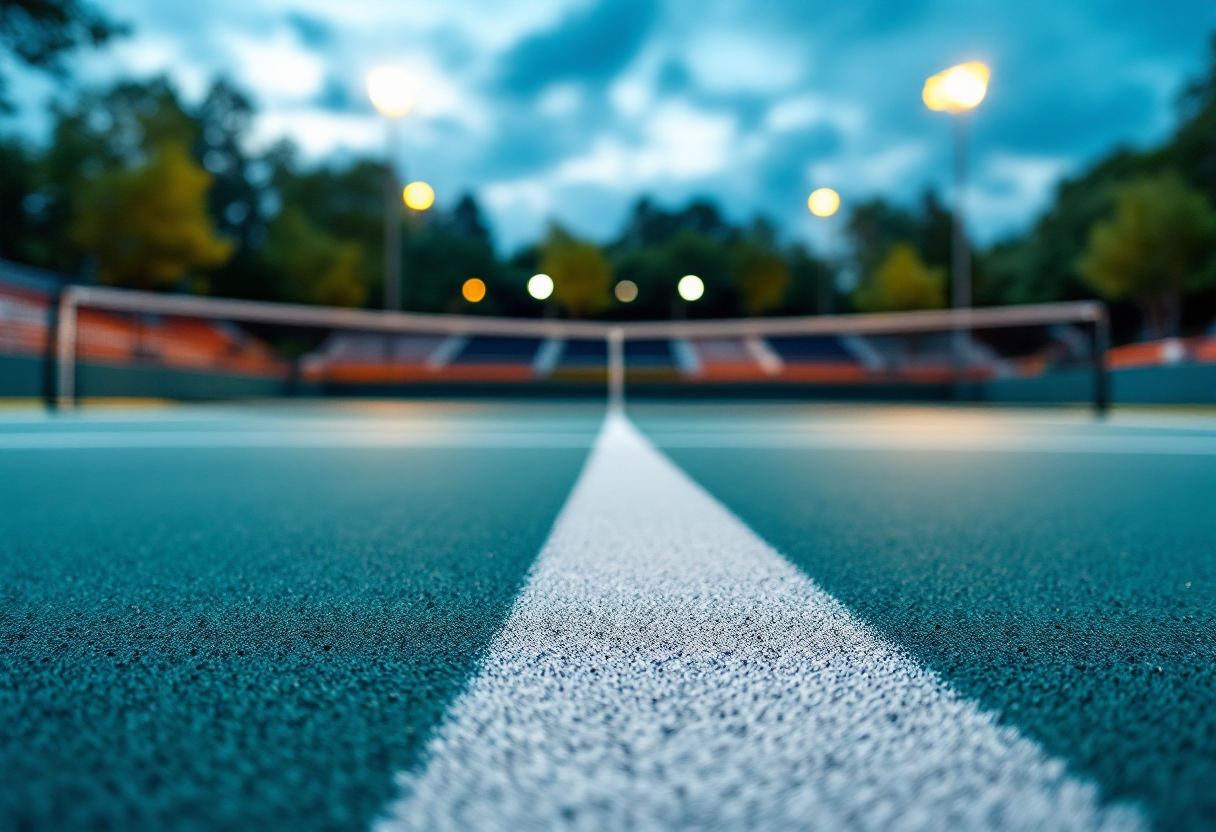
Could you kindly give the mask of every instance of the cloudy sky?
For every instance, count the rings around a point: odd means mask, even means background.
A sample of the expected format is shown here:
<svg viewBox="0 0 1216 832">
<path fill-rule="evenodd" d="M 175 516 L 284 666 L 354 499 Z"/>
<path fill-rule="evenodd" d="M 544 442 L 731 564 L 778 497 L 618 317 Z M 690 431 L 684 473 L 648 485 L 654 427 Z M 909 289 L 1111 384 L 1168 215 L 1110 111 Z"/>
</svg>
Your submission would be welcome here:
<svg viewBox="0 0 1216 832">
<path fill-rule="evenodd" d="M 550 216 L 597 240 L 612 237 L 635 198 L 646 192 L 673 206 L 702 193 L 717 198 L 736 219 L 761 211 L 782 222 L 788 236 L 806 238 L 824 233 L 805 209 L 806 193 L 818 186 L 835 187 L 847 202 L 877 194 L 910 201 L 927 186 L 949 185 L 950 117 L 926 111 L 919 97 L 924 77 L 959 61 L 984 60 L 994 69 L 989 96 L 973 119 L 972 226 L 987 241 L 1023 229 L 1049 198 L 1054 182 L 1120 143 L 1146 144 L 1169 132 L 1180 85 L 1204 66 L 1216 18 L 1214 0 L 526 0 L 108 0 L 102 7 L 134 27 L 134 36 L 78 64 L 78 77 L 99 83 L 117 75 L 170 73 L 188 97 L 199 97 L 213 76 L 225 73 L 251 92 L 261 109 L 256 142 L 291 136 L 312 159 L 383 153 L 384 129 L 365 98 L 364 77 L 375 66 L 395 63 L 415 78 L 417 106 L 404 122 L 400 162 L 409 176 L 432 182 L 442 203 L 471 190 L 490 215 L 500 248 L 508 251 L 539 234 Z M 21 127 L 35 135 L 45 129 L 37 104 L 54 90 L 49 82 L 24 75 L 13 79 L 24 106 Z"/>
</svg>

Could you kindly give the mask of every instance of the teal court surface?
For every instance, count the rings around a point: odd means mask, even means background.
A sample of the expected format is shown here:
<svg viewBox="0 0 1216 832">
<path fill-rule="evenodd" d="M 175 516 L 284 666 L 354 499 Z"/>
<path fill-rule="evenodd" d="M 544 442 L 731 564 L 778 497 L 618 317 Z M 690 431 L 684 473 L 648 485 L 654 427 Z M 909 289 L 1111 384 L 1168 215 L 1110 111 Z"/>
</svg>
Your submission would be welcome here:
<svg viewBox="0 0 1216 832">
<path fill-rule="evenodd" d="M 593 405 L 374 404 L 96 409 L 55 417 L 20 410 L 0 411 L 0 830 L 223 830 L 1112 829 L 1216 829 L 1216 414 L 1127 411 L 1100 422 L 1079 411 L 740 405 L 645 405 L 610 414 Z"/>
</svg>

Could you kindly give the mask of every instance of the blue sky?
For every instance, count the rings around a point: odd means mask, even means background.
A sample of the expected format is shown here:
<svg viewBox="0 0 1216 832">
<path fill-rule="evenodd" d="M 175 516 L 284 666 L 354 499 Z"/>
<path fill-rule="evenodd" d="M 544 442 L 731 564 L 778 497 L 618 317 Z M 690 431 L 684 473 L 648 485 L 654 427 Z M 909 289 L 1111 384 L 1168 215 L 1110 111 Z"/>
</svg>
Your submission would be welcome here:
<svg viewBox="0 0 1216 832">
<path fill-rule="evenodd" d="M 972 228 L 987 242 L 1024 228 L 1049 199 L 1054 183 L 1119 143 L 1142 144 L 1162 138 L 1174 123 L 1174 102 L 1181 85 L 1204 66 L 1216 16 L 1213 0 L 634 0 L 208 0 L 201 2 L 110 0 L 103 8 L 134 26 L 134 37 L 77 63 L 77 77 L 97 84 L 115 76 L 169 72 L 188 97 L 199 97 L 213 76 L 223 72 L 251 92 L 261 108 L 255 139 L 261 145 L 289 135 L 314 159 L 383 153 L 384 129 L 363 93 L 365 72 L 381 64 L 398 64 L 415 78 L 417 105 L 404 122 L 400 161 L 409 177 L 426 179 L 449 204 L 465 189 L 479 197 L 506 252 L 540 234 L 551 216 L 595 240 L 613 236 L 636 197 L 646 192 L 673 206 L 696 194 L 716 197 L 737 220 L 761 211 L 780 221 L 788 236 L 828 243 L 834 229 L 808 216 L 804 198 L 815 186 L 835 187 L 848 203 L 877 193 L 908 201 L 929 185 L 949 185 L 950 117 L 928 112 L 919 99 L 924 77 L 959 61 L 982 59 L 994 69 L 989 96 L 973 119 Z M 36 136 L 46 129 L 38 108 L 55 86 L 45 79 L 18 73 L 14 92 L 24 105 L 19 127 Z"/>
</svg>

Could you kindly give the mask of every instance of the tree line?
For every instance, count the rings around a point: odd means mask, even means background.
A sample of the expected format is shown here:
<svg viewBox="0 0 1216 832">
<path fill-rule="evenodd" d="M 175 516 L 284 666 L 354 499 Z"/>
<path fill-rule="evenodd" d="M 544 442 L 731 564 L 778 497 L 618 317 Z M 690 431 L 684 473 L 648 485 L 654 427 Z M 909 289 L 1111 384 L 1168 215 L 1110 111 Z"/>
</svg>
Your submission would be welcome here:
<svg viewBox="0 0 1216 832">
<path fill-rule="evenodd" d="M 256 110 L 249 96 L 221 78 L 196 105 L 184 101 L 167 78 L 157 78 L 77 91 L 51 104 L 51 139 L 42 147 L 10 134 L 0 139 L 0 256 L 109 285 L 301 303 L 379 307 L 383 294 L 383 163 L 370 159 L 306 164 L 290 141 L 252 152 L 249 135 Z M 524 316 L 557 315 L 622 319 L 910 310 L 946 306 L 950 278 L 951 214 L 931 190 L 912 206 L 875 198 L 853 206 L 843 227 L 848 254 L 830 260 L 801 244 L 784 242 L 775 224 L 761 216 L 744 223 L 731 222 L 708 198 L 670 209 L 644 197 L 637 202 L 614 241 L 597 245 L 554 223 L 541 240 L 507 257 L 499 256 L 473 194 L 422 213 L 402 208 L 403 300 L 407 310 Z M 1027 232 L 973 254 L 973 296 L 981 306 L 1101 297 L 1111 302 L 1123 338 L 1201 330 L 1216 314 L 1216 43 L 1207 73 L 1189 84 L 1180 100 L 1178 127 L 1159 148 L 1117 150 L 1058 187 L 1051 205 Z M 21 60 L 57 71 L 63 51 L 123 33 L 77 1 L 39 4 L 67 15 L 44 25 L 43 45 L 22 58 L 0 19 L 0 41 Z M 680 302 L 675 285 L 687 273 L 704 280 L 705 296 L 693 304 Z M 554 277 L 553 296 L 542 302 L 527 295 L 527 280 L 538 271 Z M 460 289 L 473 276 L 486 282 L 486 298 L 473 304 Z"/>
<path fill-rule="evenodd" d="M 11 135 L 0 139 L 0 207 L 6 219 L 0 229 L 0 256 L 108 285 L 302 303 L 378 307 L 383 293 L 383 162 L 372 160 L 306 165 L 290 141 L 251 153 L 249 135 L 255 113 L 251 98 L 225 80 L 216 81 L 198 105 L 186 104 L 166 77 L 143 81 L 122 81 L 105 90 L 87 90 L 52 105 L 51 140 L 42 148 Z M 637 203 L 618 240 L 599 247 L 554 223 L 543 240 L 505 258 L 499 257 L 474 195 L 465 194 L 452 205 L 419 212 L 401 208 L 404 307 L 413 311 L 652 318 L 685 313 L 674 290 L 679 277 L 694 272 L 706 282 L 706 298 L 688 314 L 713 315 L 814 313 L 819 283 L 829 278 L 829 269 L 803 246 L 780 243 L 776 226 L 761 217 L 745 225 L 731 224 L 708 199 L 669 211 L 644 198 Z M 555 278 L 554 299 L 544 304 L 527 295 L 526 281 L 540 270 Z M 463 299 L 461 286 L 475 276 L 488 286 L 486 299 L 475 305 Z M 613 289 L 623 279 L 636 286 L 636 302 L 623 303 Z"/>
</svg>

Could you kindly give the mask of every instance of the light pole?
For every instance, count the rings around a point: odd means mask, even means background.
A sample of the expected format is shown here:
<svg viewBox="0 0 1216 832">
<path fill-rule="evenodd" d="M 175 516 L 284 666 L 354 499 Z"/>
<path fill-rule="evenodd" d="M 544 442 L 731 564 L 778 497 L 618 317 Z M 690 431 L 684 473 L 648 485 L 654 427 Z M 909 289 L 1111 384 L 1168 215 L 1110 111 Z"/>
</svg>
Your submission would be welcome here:
<svg viewBox="0 0 1216 832">
<path fill-rule="evenodd" d="M 826 219 L 836 214 L 839 209 L 841 202 L 839 194 L 831 188 L 819 188 L 811 193 L 808 199 L 808 208 L 814 216 Z M 834 275 L 829 271 L 825 271 L 820 280 L 818 290 L 819 297 L 817 306 L 819 314 L 831 314 L 834 310 L 834 296 L 835 292 Z"/>
<path fill-rule="evenodd" d="M 952 304 L 955 309 L 971 308 L 971 256 L 965 228 L 965 195 L 967 164 L 966 122 L 964 114 L 978 106 L 985 96 L 990 74 L 989 68 L 981 62 L 971 62 L 954 66 L 927 79 L 924 86 L 922 97 L 927 107 L 934 111 L 943 111 L 954 115 L 954 194 L 952 240 Z M 969 338 L 967 328 L 961 327 L 955 330 L 955 356 L 961 367 L 965 367 L 967 342 Z"/>
<path fill-rule="evenodd" d="M 412 98 L 408 76 L 397 67 L 381 67 L 369 73 L 367 80 L 368 95 L 372 103 L 386 120 L 386 154 L 384 196 L 384 306 L 390 310 L 400 310 L 402 306 L 401 249 L 400 235 L 402 193 L 396 171 L 396 159 L 398 139 L 398 120 L 412 108 Z"/>
</svg>

